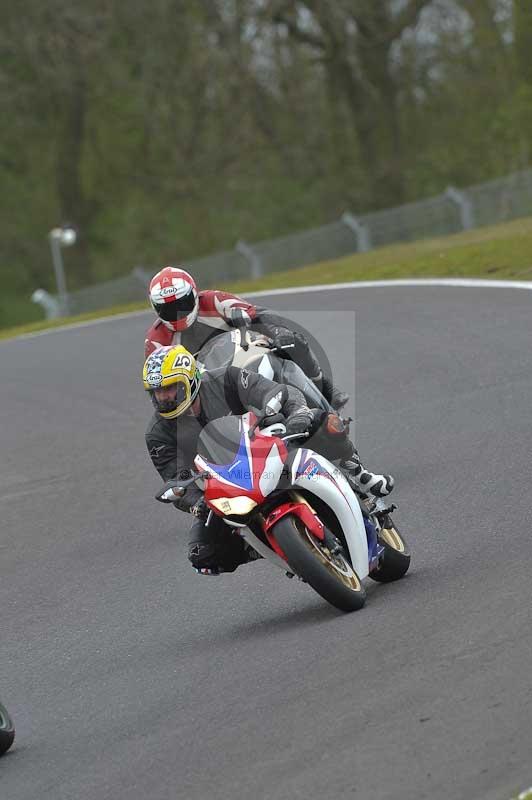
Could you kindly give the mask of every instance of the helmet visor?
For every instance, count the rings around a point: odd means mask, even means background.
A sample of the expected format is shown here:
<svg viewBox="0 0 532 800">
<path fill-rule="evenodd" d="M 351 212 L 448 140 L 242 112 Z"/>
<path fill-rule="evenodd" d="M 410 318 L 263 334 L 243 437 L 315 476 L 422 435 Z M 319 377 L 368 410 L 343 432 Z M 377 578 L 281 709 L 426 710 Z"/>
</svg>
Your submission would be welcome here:
<svg viewBox="0 0 532 800">
<path fill-rule="evenodd" d="M 154 304 L 154 308 L 159 317 L 164 321 L 169 322 L 175 322 L 183 319 L 190 315 L 195 307 L 196 299 L 193 292 L 191 291 L 182 297 L 176 298 L 168 302 L 158 303 Z"/>
</svg>

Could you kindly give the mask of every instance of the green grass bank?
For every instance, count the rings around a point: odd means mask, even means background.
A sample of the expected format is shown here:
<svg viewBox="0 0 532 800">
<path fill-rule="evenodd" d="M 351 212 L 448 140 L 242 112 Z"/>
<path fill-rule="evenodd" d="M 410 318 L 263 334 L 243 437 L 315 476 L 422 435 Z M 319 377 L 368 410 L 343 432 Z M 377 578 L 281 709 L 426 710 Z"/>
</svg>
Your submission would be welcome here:
<svg viewBox="0 0 532 800">
<path fill-rule="evenodd" d="M 532 218 L 524 218 L 500 225 L 482 228 L 451 236 L 392 246 L 308 266 L 300 269 L 271 273 L 257 281 L 245 281 L 219 287 L 241 293 L 270 289 L 359 280 L 379 280 L 405 278 L 463 277 L 532 281 Z M 18 335 L 72 323 L 145 308 L 143 303 L 104 309 L 100 311 L 54 321 L 42 321 L 0 330 L 0 338 L 10 338 Z"/>
</svg>

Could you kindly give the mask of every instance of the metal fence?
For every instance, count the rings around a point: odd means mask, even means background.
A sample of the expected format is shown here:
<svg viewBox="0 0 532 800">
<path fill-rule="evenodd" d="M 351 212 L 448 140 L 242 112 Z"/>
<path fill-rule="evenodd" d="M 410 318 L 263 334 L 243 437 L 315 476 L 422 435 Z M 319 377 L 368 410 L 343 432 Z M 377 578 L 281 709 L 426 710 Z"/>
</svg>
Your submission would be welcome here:
<svg viewBox="0 0 532 800">
<path fill-rule="evenodd" d="M 492 224 L 532 214 L 532 169 L 459 190 L 451 186 L 441 195 L 389 209 L 356 216 L 347 212 L 337 221 L 327 225 L 275 239 L 250 244 L 244 241 L 237 242 L 234 250 L 214 254 L 202 258 L 187 260 L 186 265 L 202 287 L 223 286 L 240 279 L 257 278 L 265 274 L 332 259 L 390 244 L 450 234 L 480 226 Z M 67 308 L 62 308 L 58 298 L 38 289 L 33 296 L 34 301 L 43 306 L 47 316 L 58 316 L 65 312 L 80 313 L 143 300 L 150 277 L 161 265 L 155 265 L 151 268 L 136 268 L 130 275 L 70 292 L 67 297 Z"/>
</svg>

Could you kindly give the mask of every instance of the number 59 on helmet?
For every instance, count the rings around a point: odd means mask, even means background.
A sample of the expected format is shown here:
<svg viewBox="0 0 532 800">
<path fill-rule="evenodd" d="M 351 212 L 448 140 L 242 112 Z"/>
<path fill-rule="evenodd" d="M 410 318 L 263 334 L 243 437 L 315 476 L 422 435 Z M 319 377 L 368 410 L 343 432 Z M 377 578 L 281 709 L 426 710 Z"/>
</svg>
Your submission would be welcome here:
<svg viewBox="0 0 532 800">
<path fill-rule="evenodd" d="M 174 419 L 186 412 L 197 397 L 201 382 L 201 376 L 194 357 L 183 345 L 162 347 L 153 352 L 146 360 L 143 370 L 143 383 L 157 412 L 166 419 Z"/>
</svg>

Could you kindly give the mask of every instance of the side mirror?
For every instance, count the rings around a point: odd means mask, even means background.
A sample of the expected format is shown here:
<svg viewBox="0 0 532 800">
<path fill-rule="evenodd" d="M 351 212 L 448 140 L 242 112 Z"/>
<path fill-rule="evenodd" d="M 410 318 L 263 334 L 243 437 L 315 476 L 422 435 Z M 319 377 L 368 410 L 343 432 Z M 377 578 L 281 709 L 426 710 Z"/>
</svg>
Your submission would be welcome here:
<svg viewBox="0 0 532 800">
<path fill-rule="evenodd" d="M 185 489 L 183 486 L 174 484 L 169 482 L 155 495 L 155 499 L 163 503 L 173 503 L 185 494 Z"/>
</svg>

